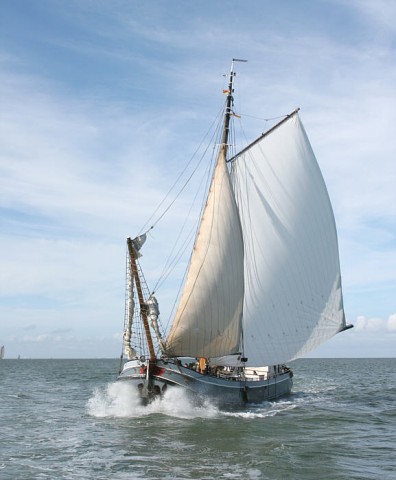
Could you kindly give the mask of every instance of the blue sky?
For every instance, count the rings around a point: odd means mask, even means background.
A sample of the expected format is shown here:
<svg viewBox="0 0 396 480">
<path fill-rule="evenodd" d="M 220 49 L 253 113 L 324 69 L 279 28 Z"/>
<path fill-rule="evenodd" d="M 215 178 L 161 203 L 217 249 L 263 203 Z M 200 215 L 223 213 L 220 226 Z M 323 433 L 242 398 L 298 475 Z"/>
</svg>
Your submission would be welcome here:
<svg viewBox="0 0 396 480">
<path fill-rule="evenodd" d="M 232 57 L 247 58 L 249 63 L 238 66 L 238 107 L 249 139 L 259 135 L 266 125 L 250 118 L 279 116 L 301 106 L 301 116 L 324 175 L 332 201 L 338 228 L 346 314 L 355 329 L 333 339 L 311 356 L 394 356 L 396 351 L 396 140 L 394 132 L 396 121 L 396 3 L 390 0 L 266 1 L 187 1 L 44 1 L 16 0 L 0 3 L 0 344 L 6 344 L 7 357 L 114 357 L 120 354 L 124 299 L 125 237 L 136 235 L 197 146 L 224 101 L 221 94 Z M 154 232 L 146 245 L 142 262 L 150 285 L 156 281 L 168 238 L 182 217 L 183 205 L 179 205 L 166 227 Z M 157 294 L 163 311 L 168 311 L 175 293 L 173 283 Z"/>
</svg>

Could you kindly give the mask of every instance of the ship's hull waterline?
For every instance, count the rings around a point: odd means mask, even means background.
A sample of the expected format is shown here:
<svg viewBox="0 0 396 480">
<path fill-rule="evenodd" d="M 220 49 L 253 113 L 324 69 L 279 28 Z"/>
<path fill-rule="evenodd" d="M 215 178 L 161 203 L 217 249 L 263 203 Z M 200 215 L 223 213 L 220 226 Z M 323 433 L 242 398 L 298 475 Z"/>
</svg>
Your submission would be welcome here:
<svg viewBox="0 0 396 480">
<path fill-rule="evenodd" d="M 263 377 L 258 375 L 249 379 L 231 375 L 227 378 L 208 374 L 203 374 L 190 368 L 183 366 L 177 362 L 160 360 L 150 365 L 147 373 L 147 363 L 139 360 L 132 360 L 126 363 L 118 378 L 119 381 L 129 382 L 134 386 L 143 403 L 148 403 L 165 395 L 168 388 L 175 387 L 183 388 L 195 398 L 207 398 L 219 405 L 243 405 L 247 403 L 259 403 L 279 398 L 290 394 L 293 382 L 292 378 L 293 374 L 289 369 L 284 369 L 279 373 Z"/>
</svg>

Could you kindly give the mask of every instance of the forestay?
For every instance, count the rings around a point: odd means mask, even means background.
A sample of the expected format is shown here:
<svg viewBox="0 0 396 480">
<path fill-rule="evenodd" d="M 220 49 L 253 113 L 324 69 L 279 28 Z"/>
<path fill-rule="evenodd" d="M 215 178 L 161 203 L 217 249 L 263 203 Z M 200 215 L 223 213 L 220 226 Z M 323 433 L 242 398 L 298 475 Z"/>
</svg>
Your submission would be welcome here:
<svg viewBox="0 0 396 480">
<path fill-rule="evenodd" d="M 327 191 L 318 164 L 298 115 L 294 114 L 277 128 L 242 152 L 233 162 L 232 179 L 242 225 L 245 257 L 244 265 L 245 293 L 243 311 L 244 353 L 250 366 L 280 364 L 303 355 L 331 337 L 345 326 L 341 287 L 338 247 L 334 218 Z"/>
</svg>

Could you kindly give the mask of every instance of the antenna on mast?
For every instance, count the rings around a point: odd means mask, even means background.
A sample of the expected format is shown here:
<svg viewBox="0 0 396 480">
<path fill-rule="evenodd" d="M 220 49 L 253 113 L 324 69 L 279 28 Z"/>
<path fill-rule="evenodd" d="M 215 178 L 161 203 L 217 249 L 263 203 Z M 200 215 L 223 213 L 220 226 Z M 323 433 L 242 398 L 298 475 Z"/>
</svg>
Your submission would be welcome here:
<svg viewBox="0 0 396 480">
<path fill-rule="evenodd" d="M 246 63 L 248 60 L 243 59 L 239 59 L 233 58 L 232 61 L 235 62 L 242 62 Z"/>
</svg>

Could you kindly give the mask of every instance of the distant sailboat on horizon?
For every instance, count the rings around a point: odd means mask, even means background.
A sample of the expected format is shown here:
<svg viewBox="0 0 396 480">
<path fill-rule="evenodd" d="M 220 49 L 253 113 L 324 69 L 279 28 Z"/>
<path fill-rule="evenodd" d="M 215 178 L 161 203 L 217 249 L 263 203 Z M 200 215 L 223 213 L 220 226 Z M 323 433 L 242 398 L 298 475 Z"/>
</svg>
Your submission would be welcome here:
<svg viewBox="0 0 396 480">
<path fill-rule="evenodd" d="M 5 346 L 3 346 L 5 345 L 1 346 L 0 351 L 0 359 L 4 359 L 5 355 Z"/>
<path fill-rule="evenodd" d="M 293 372 L 285 364 L 302 356 L 351 326 L 345 324 L 337 236 L 333 212 L 323 178 L 297 109 L 235 155 L 229 155 L 231 124 L 233 118 L 234 70 L 234 58 L 231 68 L 218 147 L 217 158 L 182 292 L 169 332 L 164 333 L 159 323 L 159 307 L 156 298 L 147 286 L 139 261 L 147 232 L 127 241 L 128 263 L 128 283 L 123 342 L 119 379 L 134 384 L 144 404 L 164 395 L 168 387 L 179 386 L 198 396 L 207 396 L 220 403 L 241 404 L 276 399 L 291 392 Z M 123 364 L 124 353 L 128 360 Z"/>
</svg>

